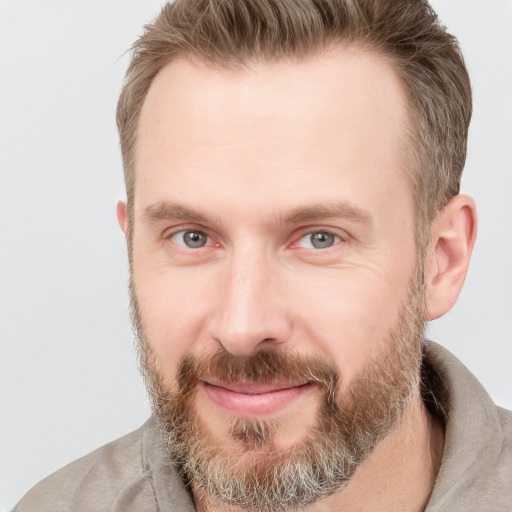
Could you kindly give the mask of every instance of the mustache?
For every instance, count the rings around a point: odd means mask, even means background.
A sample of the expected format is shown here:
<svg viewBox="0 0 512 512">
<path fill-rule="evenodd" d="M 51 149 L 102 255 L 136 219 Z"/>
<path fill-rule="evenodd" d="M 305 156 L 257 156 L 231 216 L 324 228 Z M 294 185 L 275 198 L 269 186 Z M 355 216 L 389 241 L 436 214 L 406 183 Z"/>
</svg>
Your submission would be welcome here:
<svg viewBox="0 0 512 512">
<path fill-rule="evenodd" d="M 214 381 L 223 383 L 246 382 L 255 382 L 269 384 L 276 382 L 288 382 L 293 385 L 311 383 L 321 386 L 325 391 L 327 396 L 334 400 L 334 397 L 339 379 L 337 372 L 331 365 L 318 358 L 291 354 L 276 350 L 262 350 L 247 356 L 239 356 L 222 349 L 211 355 L 203 357 L 188 354 L 180 361 L 176 376 L 178 388 L 183 395 L 189 395 L 194 391 L 200 381 Z"/>
</svg>

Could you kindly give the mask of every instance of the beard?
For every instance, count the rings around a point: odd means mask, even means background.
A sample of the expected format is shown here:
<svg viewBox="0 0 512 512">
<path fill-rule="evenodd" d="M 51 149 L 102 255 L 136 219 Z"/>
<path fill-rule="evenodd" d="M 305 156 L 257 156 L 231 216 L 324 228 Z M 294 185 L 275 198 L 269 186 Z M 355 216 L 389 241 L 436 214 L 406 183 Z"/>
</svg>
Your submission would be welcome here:
<svg viewBox="0 0 512 512">
<path fill-rule="evenodd" d="M 160 373 L 158 361 L 150 350 L 150 340 L 146 339 L 132 280 L 130 287 L 134 328 L 137 336 L 141 369 L 158 425 L 165 439 L 170 459 L 178 464 L 186 480 L 193 488 L 200 501 L 261 512 L 302 508 L 339 491 L 384 438 L 396 429 L 412 399 L 419 395 L 420 373 L 425 304 L 421 269 L 419 265 L 410 284 L 408 296 L 402 307 L 395 325 L 388 334 L 379 355 L 367 363 L 360 375 L 351 382 L 346 393 L 341 394 L 339 388 L 341 379 L 335 368 L 321 358 L 298 355 L 279 350 L 263 350 L 247 356 L 236 356 L 223 349 L 212 355 L 200 357 L 188 353 L 180 362 L 172 389 L 165 385 L 165 376 Z M 248 419 L 233 417 L 230 421 L 230 445 L 236 444 L 237 448 L 230 451 L 223 447 L 220 434 L 216 440 L 206 420 L 195 407 L 195 396 L 200 382 L 211 380 L 228 383 L 238 381 L 268 383 L 288 381 L 292 383 L 304 382 L 319 386 L 321 399 L 315 423 L 294 446 L 281 450 L 274 445 L 274 438 L 281 425 L 274 419 Z"/>
</svg>

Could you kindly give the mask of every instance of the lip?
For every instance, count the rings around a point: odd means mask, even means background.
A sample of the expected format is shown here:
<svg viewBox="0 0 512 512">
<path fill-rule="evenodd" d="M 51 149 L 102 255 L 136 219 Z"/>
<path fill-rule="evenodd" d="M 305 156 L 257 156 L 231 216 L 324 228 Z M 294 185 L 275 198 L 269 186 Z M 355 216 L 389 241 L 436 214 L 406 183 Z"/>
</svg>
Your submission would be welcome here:
<svg viewBox="0 0 512 512">
<path fill-rule="evenodd" d="M 214 383 L 203 381 L 203 388 L 210 400 L 226 412 L 241 417 L 247 417 L 267 416 L 277 413 L 296 400 L 312 386 L 308 383 L 270 383 L 248 382 L 220 383 Z"/>
</svg>

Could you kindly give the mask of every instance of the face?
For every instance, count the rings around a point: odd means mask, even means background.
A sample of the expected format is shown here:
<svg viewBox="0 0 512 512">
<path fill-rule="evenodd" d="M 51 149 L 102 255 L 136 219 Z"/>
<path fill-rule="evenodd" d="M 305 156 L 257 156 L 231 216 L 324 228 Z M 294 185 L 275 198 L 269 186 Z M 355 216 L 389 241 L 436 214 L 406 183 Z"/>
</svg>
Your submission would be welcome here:
<svg viewBox="0 0 512 512">
<path fill-rule="evenodd" d="M 131 230 L 132 294 L 150 384 L 161 399 L 154 405 L 174 443 L 182 445 L 182 459 L 208 460 L 213 456 L 218 470 L 261 483 L 269 479 L 268 466 L 280 473 L 305 450 L 315 460 L 320 439 L 328 439 L 327 454 L 342 439 L 345 473 L 336 479 L 341 486 L 378 441 L 398 422 L 409 397 L 416 391 L 423 309 L 418 288 L 412 193 L 405 175 L 402 147 L 407 121 L 405 93 L 398 77 L 383 59 L 362 51 L 339 49 L 302 62 L 255 63 L 242 70 L 221 70 L 179 59 L 163 68 L 152 84 L 141 113 L 136 152 L 136 179 Z M 391 424 L 382 423 L 391 410 Z M 354 418 L 365 416 L 362 427 Z"/>
</svg>

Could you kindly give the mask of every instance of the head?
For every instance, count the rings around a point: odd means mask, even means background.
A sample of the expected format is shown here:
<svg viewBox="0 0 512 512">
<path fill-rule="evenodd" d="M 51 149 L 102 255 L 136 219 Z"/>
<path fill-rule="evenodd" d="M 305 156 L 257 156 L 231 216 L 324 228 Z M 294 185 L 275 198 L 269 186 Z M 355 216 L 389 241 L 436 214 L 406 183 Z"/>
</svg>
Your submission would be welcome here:
<svg viewBox="0 0 512 512">
<path fill-rule="evenodd" d="M 419 372 L 424 321 L 442 314 L 454 303 L 464 279 L 475 234 L 473 202 L 458 193 L 470 113 L 470 88 L 455 40 L 438 25 L 434 14 L 424 2 L 344 1 L 328 2 L 227 0 L 222 2 L 180 1 L 166 7 L 137 43 L 117 111 L 128 197 L 127 205 L 119 204 L 118 215 L 129 242 L 133 312 L 147 384 L 171 453 L 182 465 L 198 493 L 251 509 L 304 506 L 342 488 L 386 436 L 397 428 L 411 404 L 419 405 Z"/>
</svg>

